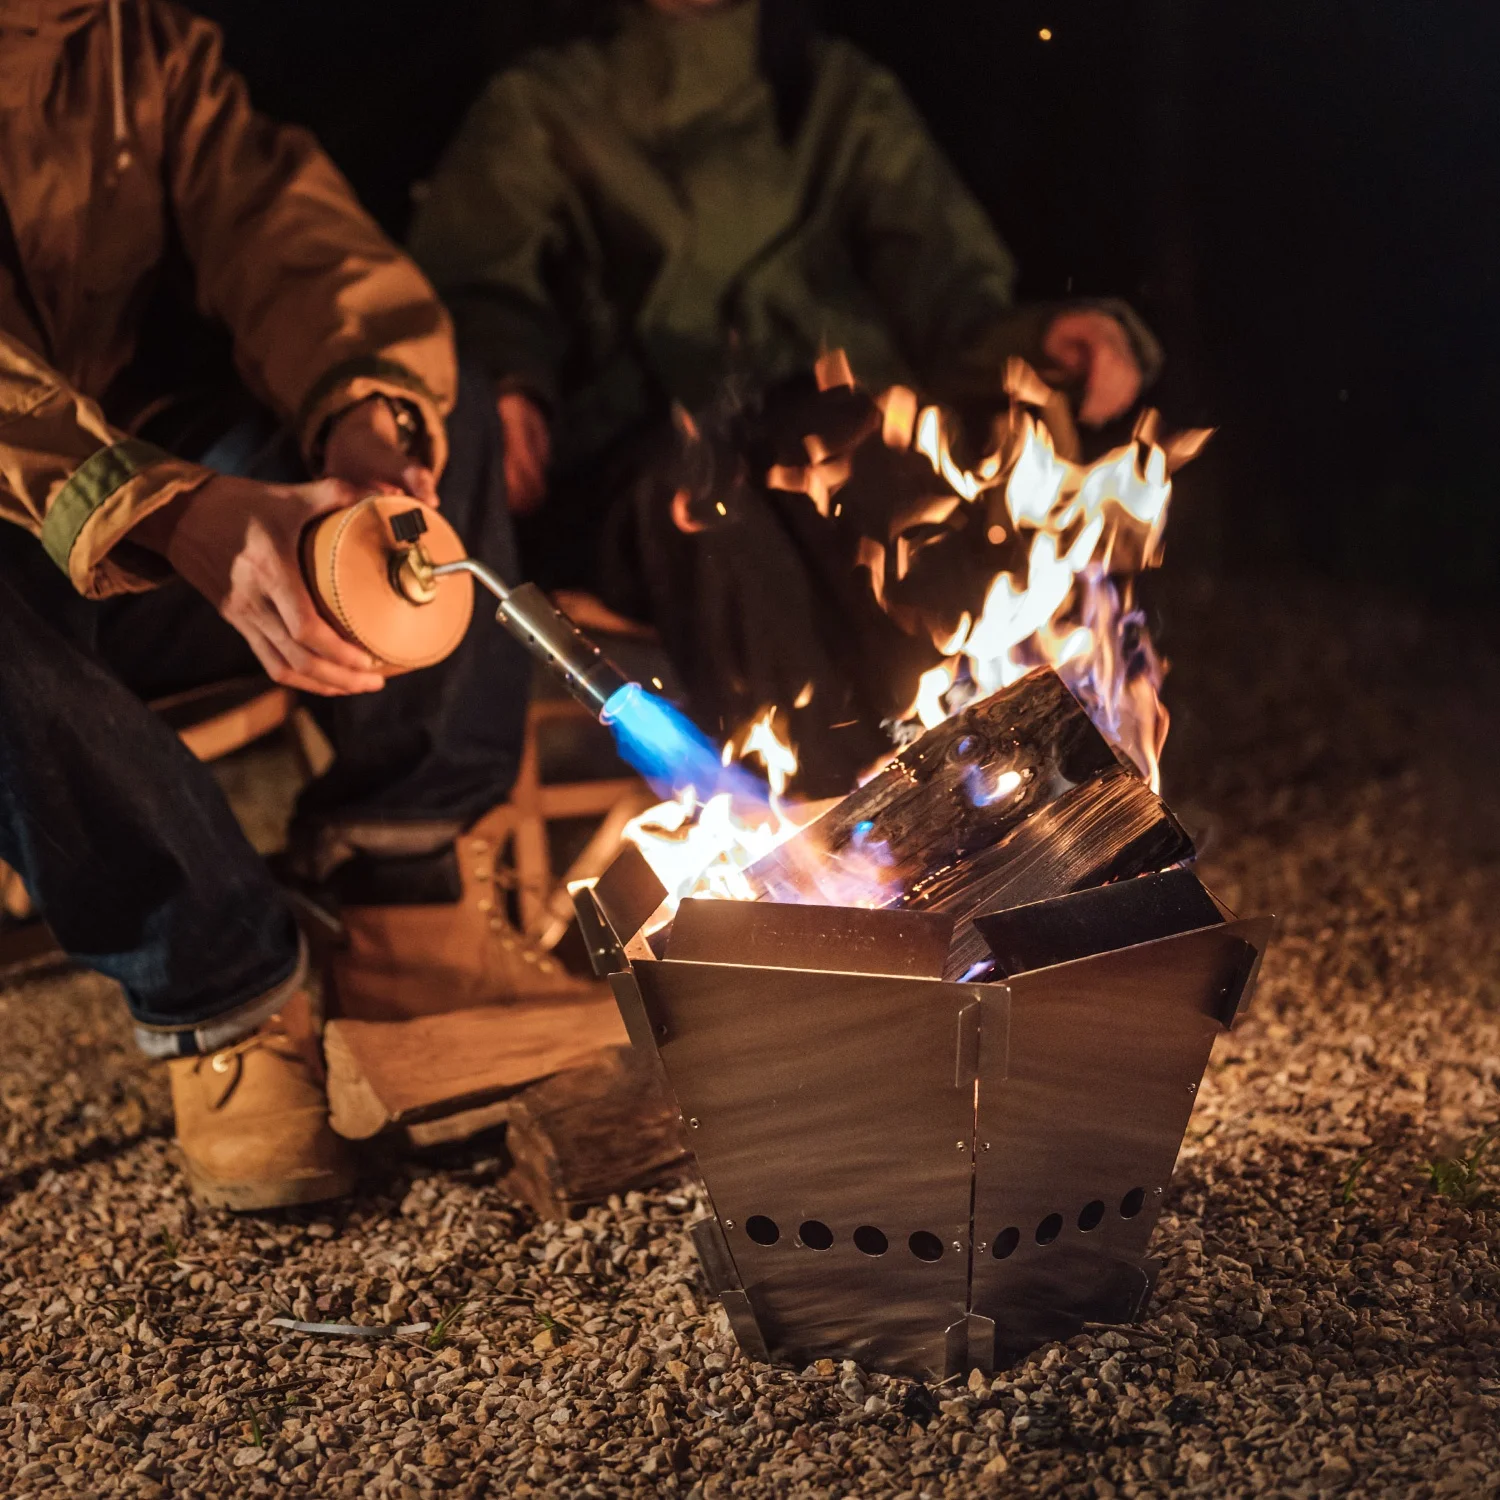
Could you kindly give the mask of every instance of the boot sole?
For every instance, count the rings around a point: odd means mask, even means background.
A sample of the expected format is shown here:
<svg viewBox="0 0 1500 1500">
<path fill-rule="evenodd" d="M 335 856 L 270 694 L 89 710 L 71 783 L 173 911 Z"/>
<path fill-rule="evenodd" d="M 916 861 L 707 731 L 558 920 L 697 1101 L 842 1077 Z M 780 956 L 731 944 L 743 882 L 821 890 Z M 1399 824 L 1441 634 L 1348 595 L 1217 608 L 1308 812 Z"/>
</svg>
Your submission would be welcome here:
<svg viewBox="0 0 1500 1500">
<path fill-rule="evenodd" d="M 353 1191 L 357 1174 L 353 1169 L 316 1172 L 295 1177 L 245 1182 L 225 1182 L 207 1175 L 179 1151 L 179 1159 L 195 1197 L 201 1204 L 242 1212 L 297 1206 L 346 1196 Z"/>
</svg>

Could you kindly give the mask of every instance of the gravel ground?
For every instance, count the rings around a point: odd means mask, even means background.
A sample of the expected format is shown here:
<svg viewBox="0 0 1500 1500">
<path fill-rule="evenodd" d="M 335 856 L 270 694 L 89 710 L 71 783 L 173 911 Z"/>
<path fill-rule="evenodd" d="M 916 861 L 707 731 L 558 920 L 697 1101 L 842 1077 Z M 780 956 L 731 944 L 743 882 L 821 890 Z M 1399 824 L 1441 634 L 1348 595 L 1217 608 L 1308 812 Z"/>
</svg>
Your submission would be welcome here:
<svg viewBox="0 0 1500 1500">
<path fill-rule="evenodd" d="M 1204 840 L 1204 878 L 1241 911 L 1278 911 L 1282 923 L 1250 1018 L 1216 1050 L 1154 1245 L 1166 1266 L 1149 1321 L 1047 1348 L 1004 1376 L 933 1390 L 826 1363 L 795 1374 L 749 1364 L 700 1290 L 683 1229 L 699 1209 L 693 1190 L 628 1197 L 569 1225 L 537 1224 L 504 1196 L 492 1147 L 381 1167 L 359 1199 L 336 1208 L 243 1219 L 194 1209 L 172 1167 L 163 1079 L 133 1055 L 110 987 L 88 976 L 50 976 L 0 989 L 0 1137 L 0 1494 L 175 1494 L 695 1496 L 1241 1495 L 1479 1496 L 1500 1494 L 1497 1209 L 1486 1207 L 1487 1169 L 1465 1161 L 1500 1116 L 1500 941 L 1490 915 L 1500 895 L 1500 800 L 1494 791 L 1500 676 L 1493 623 L 1432 619 L 1282 585 L 1259 593 L 1187 582 L 1164 607 L 1177 719 L 1168 761 L 1169 797 Z M 432 1332 L 370 1344 L 286 1334 L 267 1320 L 295 1318 L 430 1321 Z"/>
</svg>

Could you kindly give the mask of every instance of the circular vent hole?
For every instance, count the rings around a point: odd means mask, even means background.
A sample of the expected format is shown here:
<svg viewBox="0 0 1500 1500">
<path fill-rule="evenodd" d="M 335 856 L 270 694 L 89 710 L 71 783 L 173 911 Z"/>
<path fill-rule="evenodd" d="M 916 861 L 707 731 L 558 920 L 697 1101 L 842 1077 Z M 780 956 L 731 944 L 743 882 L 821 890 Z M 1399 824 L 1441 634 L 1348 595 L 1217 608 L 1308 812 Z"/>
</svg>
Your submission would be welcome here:
<svg viewBox="0 0 1500 1500">
<path fill-rule="evenodd" d="M 1055 1241 L 1061 1232 L 1063 1225 L 1062 1215 L 1054 1213 L 1047 1216 L 1038 1226 L 1035 1237 L 1038 1244 L 1046 1245 Z"/>
<path fill-rule="evenodd" d="M 917 1231 L 910 1236 L 908 1243 L 911 1253 L 919 1259 L 928 1262 L 935 1262 L 941 1259 L 943 1254 L 943 1243 L 932 1233 L 925 1231 Z"/>
<path fill-rule="evenodd" d="M 885 1254 L 889 1243 L 886 1235 L 879 1229 L 873 1226 L 865 1225 L 856 1229 L 853 1236 L 854 1245 L 864 1254 L 874 1257 Z"/>
<path fill-rule="evenodd" d="M 1140 1187 L 1132 1188 L 1123 1198 L 1120 1207 L 1121 1216 L 1128 1219 L 1137 1216 L 1143 1208 L 1145 1195 L 1145 1190 Z"/>
<path fill-rule="evenodd" d="M 1009 1227 L 997 1234 L 992 1247 L 992 1254 L 997 1259 L 1004 1259 L 1010 1256 L 1018 1247 L 1021 1235 L 1020 1229 L 1014 1227 Z"/>
<path fill-rule="evenodd" d="M 802 1222 L 798 1232 L 799 1242 L 806 1247 L 818 1251 L 825 1251 L 833 1245 L 834 1235 L 830 1228 L 822 1221 L 810 1220 Z"/>
<path fill-rule="evenodd" d="M 1105 1211 L 1105 1206 L 1102 1200 L 1094 1200 L 1085 1205 L 1078 1217 L 1078 1228 L 1082 1231 L 1087 1232 L 1096 1229 L 1102 1221 Z"/>
<path fill-rule="evenodd" d="M 773 1219 L 763 1216 L 757 1215 L 751 1217 L 746 1221 L 745 1230 L 748 1236 L 756 1243 L 767 1246 L 775 1244 L 780 1239 L 780 1229 Z"/>
</svg>

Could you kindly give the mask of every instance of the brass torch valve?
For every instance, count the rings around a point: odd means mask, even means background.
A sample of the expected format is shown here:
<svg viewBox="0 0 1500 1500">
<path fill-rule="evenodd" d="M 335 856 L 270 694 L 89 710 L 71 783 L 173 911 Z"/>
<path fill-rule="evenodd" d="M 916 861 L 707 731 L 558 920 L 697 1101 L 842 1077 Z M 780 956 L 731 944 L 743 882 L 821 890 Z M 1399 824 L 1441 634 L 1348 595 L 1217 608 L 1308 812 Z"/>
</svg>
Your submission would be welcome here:
<svg viewBox="0 0 1500 1500">
<path fill-rule="evenodd" d="M 389 563 L 392 584 L 400 594 L 412 604 L 428 605 L 437 597 L 438 587 L 435 566 L 422 540 L 428 529 L 427 516 L 419 506 L 390 517 L 390 528 L 396 546 Z"/>
</svg>

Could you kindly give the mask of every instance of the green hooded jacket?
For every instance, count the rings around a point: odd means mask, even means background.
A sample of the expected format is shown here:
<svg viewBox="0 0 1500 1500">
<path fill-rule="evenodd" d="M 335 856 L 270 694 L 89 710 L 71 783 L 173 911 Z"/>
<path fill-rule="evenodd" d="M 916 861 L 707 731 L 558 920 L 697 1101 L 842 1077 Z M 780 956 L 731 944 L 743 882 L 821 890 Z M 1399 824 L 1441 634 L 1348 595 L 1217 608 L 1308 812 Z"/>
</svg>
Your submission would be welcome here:
<svg viewBox="0 0 1500 1500">
<path fill-rule="evenodd" d="M 947 402 L 999 397 L 1007 355 L 1038 359 L 1040 338 L 1053 309 L 1014 306 L 1015 263 L 890 74 L 843 41 L 818 42 L 810 101 L 793 140 L 782 140 L 771 87 L 756 67 L 758 6 L 743 0 L 691 18 L 671 18 L 641 3 L 627 4 L 613 37 L 535 53 L 491 82 L 443 159 L 417 212 L 410 247 L 451 307 L 462 343 L 503 385 L 533 393 L 553 416 L 555 471 L 576 472 L 675 398 L 691 408 L 710 400 L 730 373 L 764 384 L 808 369 L 822 349 L 843 347 L 860 381 L 875 390 L 900 381 Z M 1126 324 L 1152 364 L 1150 338 L 1122 307 L 1109 306 Z"/>
</svg>

